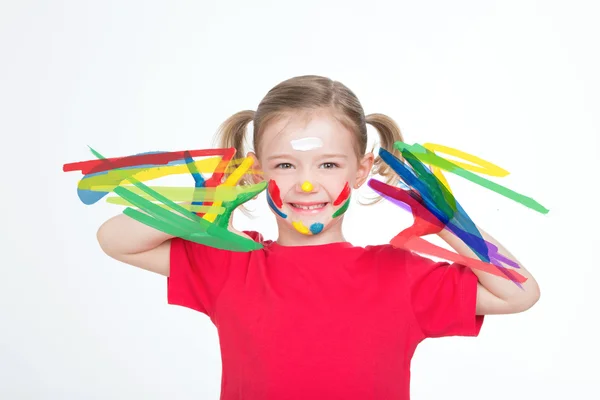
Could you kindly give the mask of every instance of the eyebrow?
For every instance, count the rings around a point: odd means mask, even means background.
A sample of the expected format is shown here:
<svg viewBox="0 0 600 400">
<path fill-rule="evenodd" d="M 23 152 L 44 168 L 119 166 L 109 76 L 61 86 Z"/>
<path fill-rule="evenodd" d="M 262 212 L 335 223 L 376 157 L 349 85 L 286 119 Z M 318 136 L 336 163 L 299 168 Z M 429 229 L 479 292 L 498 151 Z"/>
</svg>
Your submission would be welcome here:
<svg viewBox="0 0 600 400">
<path fill-rule="evenodd" d="M 341 158 L 346 159 L 348 158 L 347 155 L 341 154 L 336 154 L 330 153 L 332 154 L 325 154 L 319 157 L 320 158 Z"/>
<path fill-rule="evenodd" d="M 347 155 L 341 154 L 335 154 L 331 153 L 333 154 L 325 154 L 318 157 L 320 159 L 330 158 L 334 158 L 347 159 L 348 157 Z M 289 154 L 277 154 L 267 158 L 268 162 L 269 161 L 274 159 L 287 158 L 295 159 L 295 157 Z"/>
<path fill-rule="evenodd" d="M 287 158 L 295 158 L 292 155 L 288 154 L 277 154 L 272 156 L 271 156 L 266 159 L 269 161 L 274 159 Z"/>
</svg>

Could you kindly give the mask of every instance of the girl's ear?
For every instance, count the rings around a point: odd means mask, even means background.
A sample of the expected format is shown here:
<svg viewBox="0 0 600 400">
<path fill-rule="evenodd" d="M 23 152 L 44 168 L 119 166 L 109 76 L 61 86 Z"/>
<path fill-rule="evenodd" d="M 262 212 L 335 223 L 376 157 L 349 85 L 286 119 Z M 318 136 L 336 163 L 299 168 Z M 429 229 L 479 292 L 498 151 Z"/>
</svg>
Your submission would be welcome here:
<svg viewBox="0 0 600 400">
<path fill-rule="evenodd" d="M 357 189 L 365 183 L 371 173 L 374 161 L 374 156 L 372 152 L 369 152 L 360 160 L 356 177 L 354 185 L 354 189 Z"/>
<path fill-rule="evenodd" d="M 247 173 L 249 176 L 250 181 L 254 184 L 260 183 L 260 182 L 264 180 L 261 166 L 259 161 L 255 153 L 253 152 L 248 152 L 246 156 L 252 158 L 254 162 L 252 166 Z"/>
</svg>

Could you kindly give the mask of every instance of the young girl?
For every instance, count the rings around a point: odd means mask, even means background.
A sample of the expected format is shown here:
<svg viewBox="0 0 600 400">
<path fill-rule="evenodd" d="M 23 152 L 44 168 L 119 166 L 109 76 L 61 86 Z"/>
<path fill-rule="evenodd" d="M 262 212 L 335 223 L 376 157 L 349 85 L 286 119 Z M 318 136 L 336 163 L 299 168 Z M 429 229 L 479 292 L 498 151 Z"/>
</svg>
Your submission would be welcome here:
<svg viewBox="0 0 600 400">
<path fill-rule="evenodd" d="M 253 122 L 253 167 L 263 174 L 249 174 L 242 184 L 255 183 L 262 179 L 269 181 L 267 199 L 277 221 L 279 233 L 277 241 L 264 240 L 259 232 L 249 231 L 241 233 L 264 245 L 263 249 L 246 252 L 222 250 L 173 237 L 120 214 L 103 224 L 97 233 L 102 250 L 115 259 L 168 277 L 168 302 L 206 313 L 218 329 L 222 358 L 221 399 L 409 399 L 410 362 L 417 345 L 426 338 L 449 336 L 478 336 L 485 315 L 523 312 L 539 299 L 539 286 L 524 267 L 518 271 L 528 279 L 520 288 L 511 281 L 460 265 L 438 262 L 388 244 L 359 247 L 345 241 L 341 226 L 351 192 L 365 183 L 371 173 L 380 174 L 393 184 L 397 178 L 382 160 L 366 152 L 368 123 L 379 132 L 381 147 L 391 152 L 395 141 L 403 140 L 399 129 L 392 119 L 378 113 L 366 116 L 356 95 L 341 83 L 319 76 L 301 76 L 284 81 L 269 91 L 256 110 L 235 113 L 220 128 L 220 148 L 236 147 L 238 156 L 246 154 L 243 147 L 247 125 Z M 457 253 L 477 259 L 474 253 L 446 229 L 439 234 Z M 501 254 L 517 260 L 491 237 L 480 230 L 484 239 L 498 247 Z"/>
</svg>

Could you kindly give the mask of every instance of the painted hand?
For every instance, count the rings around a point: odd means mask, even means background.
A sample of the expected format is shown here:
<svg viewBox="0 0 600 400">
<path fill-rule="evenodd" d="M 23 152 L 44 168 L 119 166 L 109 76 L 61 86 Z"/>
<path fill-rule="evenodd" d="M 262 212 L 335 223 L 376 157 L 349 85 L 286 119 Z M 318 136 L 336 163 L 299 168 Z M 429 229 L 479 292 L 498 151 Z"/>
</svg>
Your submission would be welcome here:
<svg viewBox="0 0 600 400">
<path fill-rule="evenodd" d="M 473 247 L 485 258 L 487 253 L 487 247 L 474 224 L 452 194 L 436 176 L 414 155 L 407 149 L 401 150 L 405 163 L 384 149 L 380 149 L 379 153 L 382 160 L 396 172 L 403 182 L 401 187 L 394 187 L 373 179 L 368 182 L 369 186 L 385 198 L 401 206 L 405 205 L 409 207 L 414 217 L 414 224 L 398 234 L 392 241 L 397 245 L 401 245 L 411 238 L 440 233 L 444 228 L 452 231 Z"/>
<path fill-rule="evenodd" d="M 141 222 L 169 234 L 212 247 L 236 251 L 250 251 L 262 248 L 260 244 L 228 227 L 233 210 L 266 189 L 267 182 L 245 187 L 237 186 L 239 179 L 252 164 L 252 159 L 244 159 L 238 167 L 223 182 L 222 177 L 232 159 L 235 149 L 216 149 L 179 152 L 164 152 L 113 159 L 107 159 L 92 149 L 92 153 L 99 159 L 76 164 L 88 166 L 84 173 L 95 173 L 90 177 L 86 175 L 82 180 L 95 181 L 85 190 L 104 192 L 110 190 L 123 199 L 121 204 L 134 206 L 139 209 L 127 207 L 123 213 Z M 180 166 L 184 161 L 195 182 L 191 203 L 178 198 L 178 203 L 141 182 L 141 179 L 148 180 L 171 173 L 180 173 Z M 205 181 L 192 158 L 192 156 L 222 155 L 210 179 Z M 161 188 L 162 193 L 173 193 L 177 188 Z M 123 186 L 126 181 L 136 186 L 137 190 Z M 102 181 L 105 175 L 111 179 L 112 185 Z M 144 179 L 135 177 L 141 171 L 145 171 Z M 203 212 L 192 211 L 199 207 Z M 87 195 L 79 198 L 92 198 Z M 102 175 L 103 171 L 111 172 Z"/>
</svg>

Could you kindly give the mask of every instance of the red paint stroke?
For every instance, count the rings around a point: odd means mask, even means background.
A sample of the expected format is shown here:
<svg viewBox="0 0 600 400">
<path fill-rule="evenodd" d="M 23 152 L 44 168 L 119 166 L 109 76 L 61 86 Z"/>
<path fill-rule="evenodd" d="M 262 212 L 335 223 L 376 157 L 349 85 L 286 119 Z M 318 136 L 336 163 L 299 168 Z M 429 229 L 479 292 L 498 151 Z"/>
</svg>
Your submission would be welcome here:
<svg viewBox="0 0 600 400">
<path fill-rule="evenodd" d="M 221 149 L 223 154 L 222 157 L 210 178 L 205 181 L 205 187 L 216 187 L 222 184 L 222 179 L 225 172 L 227 168 L 236 151 L 236 148 L 229 148 L 225 149 Z M 205 206 L 210 206 L 214 204 L 214 202 L 208 202 L 208 201 L 203 204 Z M 198 216 L 203 217 L 206 213 L 197 213 Z"/>
<path fill-rule="evenodd" d="M 338 197 L 334 202 L 333 205 L 336 206 L 343 203 L 349 196 L 350 194 L 350 188 L 348 183 L 347 181 L 344 187 Z"/>
<path fill-rule="evenodd" d="M 236 151 L 235 148 L 229 148 L 225 149 L 221 149 L 223 154 L 221 159 L 215 170 L 209 179 L 205 183 L 205 187 L 215 187 L 221 184 L 221 181 L 226 170 Z"/>
<path fill-rule="evenodd" d="M 112 158 L 98 159 L 66 164 L 63 167 L 63 171 L 67 172 L 80 170 L 85 175 L 97 173 L 121 168 L 134 167 L 142 165 L 164 165 L 177 160 L 193 157 L 222 156 L 217 166 L 209 179 L 205 181 L 204 187 L 217 187 L 222 183 L 222 179 L 225 172 L 236 151 L 235 148 L 220 148 L 216 149 L 187 150 L 172 152 L 166 152 L 154 154 L 146 154 Z M 204 206 L 210 206 L 214 204 L 213 202 L 204 202 Z M 202 217 L 205 213 L 198 212 L 197 215 Z"/>
<path fill-rule="evenodd" d="M 406 230 L 391 240 L 392 246 L 426 254 L 445 259 L 449 261 L 454 262 L 473 269 L 478 269 L 490 274 L 507 279 L 505 273 L 509 274 L 511 280 L 520 283 L 527 281 L 527 278 L 520 274 L 503 267 L 501 267 L 475 259 L 457 254 L 449 250 L 442 248 L 431 243 L 420 237 L 413 236 L 409 238 L 401 236 Z M 505 272 L 502 272 L 499 268 L 503 269 Z"/>
<path fill-rule="evenodd" d="M 78 171 L 79 170 L 85 175 L 102 172 L 114 169 L 153 164 L 158 165 L 164 165 L 176 160 L 183 159 L 187 156 L 195 157 L 199 157 L 221 155 L 228 156 L 230 153 L 229 161 L 235 152 L 235 149 L 227 148 L 229 149 L 210 149 L 168 152 L 153 154 L 135 155 L 131 156 L 91 160 L 64 164 L 63 169 L 64 172 Z"/>
<path fill-rule="evenodd" d="M 378 180 L 371 179 L 369 185 L 375 190 L 387 196 L 399 201 L 404 202 L 410 206 L 415 220 L 413 225 L 402 231 L 391 240 L 390 244 L 395 247 L 422 253 L 452 261 L 473 269 L 478 269 L 491 274 L 520 283 L 525 282 L 527 278 L 516 272 L 504 267 L 484 262 L 480 260 L 460 255 L 451 251 L 435 245 L 427 241 L 421 237 L 429 234 L 436 234 L 443 230 L 445 226 L 438 218 L 409 194 L 409 192 L 397 187 L 390 186 Z"/>
<path fill-rule="evenodd" d="M 415 218 L 415 223 L 400 234 L 409 231 L 410 236 L 423 236 L 431 234 L 436 234 L 442 231 L 446 226 L 432 213 L 417 200 L 408 192 L 398 187 L 388 185 L 380 181 L 373 179 L 371 179 L 368 184 L 375 190 L 391 198 L 405 203 L 410 207 Z"/>
<path fill-rule="evenodd" d="M 275 205 L 279 208 L 282 208 L 283 204 L 282 200 L 280 196 L 280 190 L 274 180 L 270 179 L 268 186 L 268 192 Z"/>
</svg>

